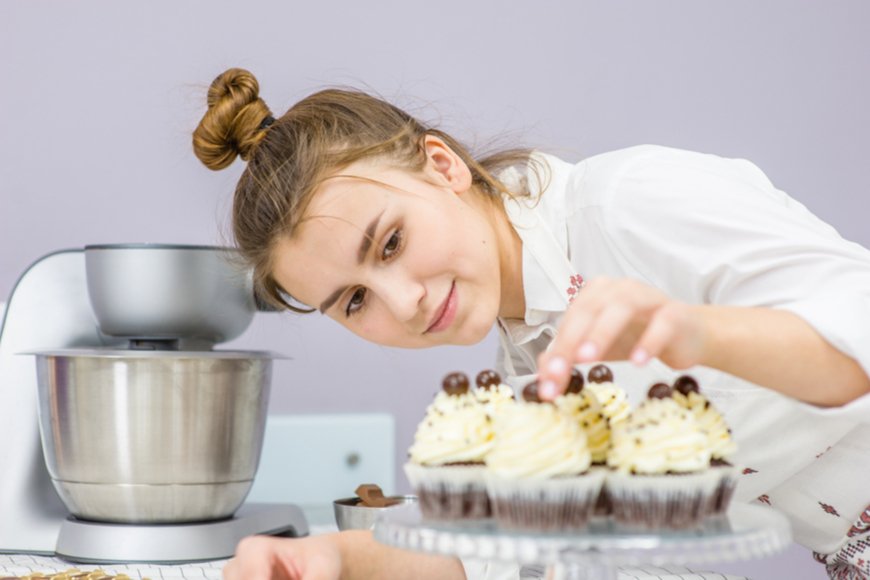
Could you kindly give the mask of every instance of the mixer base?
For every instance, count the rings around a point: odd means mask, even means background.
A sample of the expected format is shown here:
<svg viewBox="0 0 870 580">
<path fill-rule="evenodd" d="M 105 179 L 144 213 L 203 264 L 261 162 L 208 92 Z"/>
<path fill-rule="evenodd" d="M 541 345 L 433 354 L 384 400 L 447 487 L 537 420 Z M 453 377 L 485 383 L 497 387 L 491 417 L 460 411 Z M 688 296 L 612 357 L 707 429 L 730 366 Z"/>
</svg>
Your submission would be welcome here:
<svg viewBox="0 0 870 580">
<path fill-rule="evenodd" d="M 308 535 L 309 529 L 305 516 L 298 506 L 290 504 L 252 504 L 244 504 L 232 518 L 217 521 L 185 524 L 135 525 L 92 522 L 70 518 L 63 522 L 58 536 L 56 551 L 57 556 L 69 561 L 92 564 L 113 563 L 133 563 L 174 564 L 231 558 L 238 542 L 244 537 L 255 534 L 295 537 Z"/>
</svg>

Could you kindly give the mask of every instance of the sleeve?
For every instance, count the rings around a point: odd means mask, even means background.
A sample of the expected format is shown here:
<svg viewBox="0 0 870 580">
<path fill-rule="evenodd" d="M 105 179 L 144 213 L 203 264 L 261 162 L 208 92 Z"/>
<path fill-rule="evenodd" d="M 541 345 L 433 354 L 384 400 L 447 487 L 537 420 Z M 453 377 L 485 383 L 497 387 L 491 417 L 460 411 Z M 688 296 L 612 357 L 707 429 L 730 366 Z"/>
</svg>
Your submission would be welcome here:
<svg viewBox="0 0 870 580">
<path fill-rule="evenodd" d="M 806 319 L 828 342 L 856 360 L 870 375 L 870 251 L 845 239 L 798 202 L 776 189 L 762 172 L 748 161 L 664 148 L 660 148 L 626 168 L 606 196 L 605 231 L 618 252 L 653 285 L 685 302 L 769 307 L 788 310 Z M 839 413 L 869 421 L 870 396 L 865 396 L 837 409 L 821 409 L 808 405 L 814 412 L 831 415 Z"/>
</svg>

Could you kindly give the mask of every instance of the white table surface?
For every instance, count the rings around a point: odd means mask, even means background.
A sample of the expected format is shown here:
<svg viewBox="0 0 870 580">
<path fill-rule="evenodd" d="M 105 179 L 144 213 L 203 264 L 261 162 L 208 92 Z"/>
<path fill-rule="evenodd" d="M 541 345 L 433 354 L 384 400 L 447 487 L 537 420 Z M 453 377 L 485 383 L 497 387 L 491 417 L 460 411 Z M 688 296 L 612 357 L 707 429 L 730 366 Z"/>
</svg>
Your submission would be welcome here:
<svg viewBox="0 0 870 580">
<path fill-rule="evenodd" d="M 88 565 L 71 563 L 56 557 L 28 554 L 0 554 L 0 576 L 23 576 L 39 572 L 48 575 L 67 571 L 73 568 L 83 571 L 102 570 L 109 575 L 127 574 L 132 580 L 204 580 L 220 580 L 222 569 L 227 559 L 204 562 L 176 565 L 131 564 L 127 565 L 110 564 L 102 565 Z M 301 506 L 308 520 L 311 534 L 313 535 L 337 531 L 331 505 L 318 505 L 316 506 Z"/>
</svg>

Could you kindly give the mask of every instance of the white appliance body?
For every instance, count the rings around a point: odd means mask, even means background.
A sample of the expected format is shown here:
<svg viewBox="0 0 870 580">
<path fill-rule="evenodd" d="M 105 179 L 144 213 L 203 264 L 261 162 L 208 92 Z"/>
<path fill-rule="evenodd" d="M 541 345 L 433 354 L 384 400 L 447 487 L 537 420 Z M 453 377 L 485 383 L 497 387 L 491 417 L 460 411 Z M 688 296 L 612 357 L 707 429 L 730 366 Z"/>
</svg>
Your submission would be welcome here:
<svg viewBox="0 0 870 580">
<path fill-rule="evenodd" d="M 55 491 L 45 465 L 40 436 L 37 407 L 37 374 L 33 356 L 19 353 L 54 347 L 99 347 L 108 345 L 108 339 L 101 335 L 91 310 L 86 284 L 84 254 L 83 250 L 64 250 L 45 256 L 30 266 L 18 280 L 8 300 L 0 332 L 0 423 L 3 427 L 3 434 L 0 438 L 0 464 L 4 473 L 0 480 L 0 551 L 53 553 L 61 525 L 68 513 Z"/>
</svg>

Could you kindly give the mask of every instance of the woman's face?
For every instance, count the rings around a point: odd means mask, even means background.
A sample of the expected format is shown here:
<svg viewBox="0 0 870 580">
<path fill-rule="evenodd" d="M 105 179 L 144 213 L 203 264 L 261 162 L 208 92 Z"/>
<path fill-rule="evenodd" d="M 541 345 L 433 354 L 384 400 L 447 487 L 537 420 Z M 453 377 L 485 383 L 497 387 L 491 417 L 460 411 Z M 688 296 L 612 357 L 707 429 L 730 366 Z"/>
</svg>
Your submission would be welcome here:
<svg viewBox="0 0 870 580">
<path fill-rule="evenodd" d="M 293 236 L 281 240 L 275 249 L 273 274 L 278 283 L 296 299 L 323 312 L 363 338 L 382 345 L 415 348 L 452 344 L 473 344 L 485 338 L 499 313 L 501 288 L 499 247 L 491 204 L 471 189 L 468 168 L 449 151 L 436 150 L 421 175 L 365 163 L 355 164 L 325 182 L 315 194 Z"/>
</svg>

